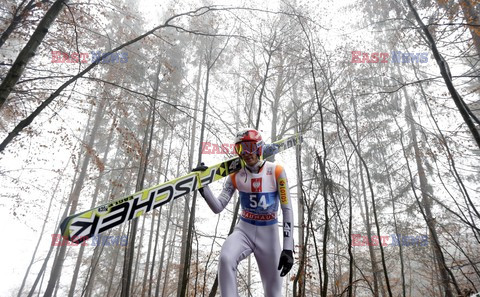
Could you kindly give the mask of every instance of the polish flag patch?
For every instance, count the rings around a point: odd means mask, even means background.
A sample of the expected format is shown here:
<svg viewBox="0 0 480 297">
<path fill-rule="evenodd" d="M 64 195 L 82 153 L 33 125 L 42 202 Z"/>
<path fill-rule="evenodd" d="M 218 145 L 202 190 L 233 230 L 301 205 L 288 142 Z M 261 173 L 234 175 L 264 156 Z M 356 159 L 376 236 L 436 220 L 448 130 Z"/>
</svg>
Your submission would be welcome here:
<svg viewBox="0 0 480 297">
<path fill-rule="evenodd" d="M 251 192 L 253 193 L 258 192 L 262 192 L 262 178 L 252 178 L 251 181 Z"/>
</svg>

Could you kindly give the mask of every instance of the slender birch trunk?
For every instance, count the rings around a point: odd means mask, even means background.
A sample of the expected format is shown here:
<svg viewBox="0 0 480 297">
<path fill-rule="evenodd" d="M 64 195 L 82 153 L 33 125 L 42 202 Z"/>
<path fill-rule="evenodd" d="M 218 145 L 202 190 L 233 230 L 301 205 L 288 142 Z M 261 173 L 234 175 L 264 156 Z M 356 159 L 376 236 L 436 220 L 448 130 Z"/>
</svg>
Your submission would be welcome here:
<svg viewBox="0 0 480 297">
<path fill-rule="evenodd" d="M 70 198 L 71 204 L 69 215 L 73 215 L 77 209 L 78 202 L 83 185 L 87 175 L 87 169 L 91 159 L 91 152 L 87 151 L 93 149 L 97 132 L 103 117 L 106 101 L 106 97 L 102 96 L 98 103 L 93 126 L 87 143 L 86 144 L 86 153 L 82 162 L 81 170 L 75 183 L 75 186 Z M 45 297 L 51 297 L 53 293 L 56 284 L 59 278 L 65 257 L 67 246 L 62 246 L 57 257 L 56 258 L 53 265 L 52 270 L 44 296 Z"/>
</svg>

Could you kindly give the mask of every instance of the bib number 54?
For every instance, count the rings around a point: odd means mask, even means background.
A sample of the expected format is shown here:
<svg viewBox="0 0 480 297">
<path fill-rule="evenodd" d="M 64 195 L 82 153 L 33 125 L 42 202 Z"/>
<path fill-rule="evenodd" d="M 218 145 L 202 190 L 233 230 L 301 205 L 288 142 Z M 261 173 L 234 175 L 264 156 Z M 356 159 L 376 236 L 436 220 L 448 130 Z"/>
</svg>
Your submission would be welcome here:
<svg viewBox="0 0 480 297">
<path fill-rule="evenodd" d="M 250 207 L 253 208 L 262 207 L 263 209 L 267 209 L 268 207 L 268 206 L 265 195 L 263 195 L 259 198 L 261 199 L 257 199 L 257 195 L 253 194 L 251 195 L 250 196 Z"/>
</svg>

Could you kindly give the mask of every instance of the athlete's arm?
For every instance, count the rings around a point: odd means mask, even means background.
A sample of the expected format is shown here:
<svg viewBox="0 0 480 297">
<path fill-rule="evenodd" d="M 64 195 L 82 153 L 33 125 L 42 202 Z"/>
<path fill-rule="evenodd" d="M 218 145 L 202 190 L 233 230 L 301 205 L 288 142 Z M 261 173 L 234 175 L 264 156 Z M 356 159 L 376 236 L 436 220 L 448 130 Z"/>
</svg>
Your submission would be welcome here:
<svg viewBox="0 0 480 297">
<path fill-rule="evenodd" d="M 293 234 L 294 224 L 293 209 L 292 204 L 287 178 L 285 171 L 281 165 L 277 165 L 275 169 L 275 174 L 277 182 L 277 185 L 283 217 L 283 250 L 288 250 L 293 251 L 294 249 Z"/>
<path fill-rule="evenodd" d="M 292 203 L 289 190 L 286 174 L 283 168 L 278 164 L 275 169 L 275 176 L 277 181 L 277 185 L 283 217 L 283 249 L 280 256 L 278 268 L 281 277 L 285 276 L 291 269 L 293 265 L 294 261 L 293 254 L 294 245 L 293 240 L 293 230 L 294 224 Z"/>
<path fill-rule="evenodd" d="M 235 188 L 233 184 L 230 176 L 228 176 L 223 189 L 221 193 L 217 199 L 207 185 L 202 188 L 200 192 L 205 199 L 208 205 L 212 210 L 216 214 L 220 213 L 226 206 L 233 195 L 235 191 Z"/>
</svg>

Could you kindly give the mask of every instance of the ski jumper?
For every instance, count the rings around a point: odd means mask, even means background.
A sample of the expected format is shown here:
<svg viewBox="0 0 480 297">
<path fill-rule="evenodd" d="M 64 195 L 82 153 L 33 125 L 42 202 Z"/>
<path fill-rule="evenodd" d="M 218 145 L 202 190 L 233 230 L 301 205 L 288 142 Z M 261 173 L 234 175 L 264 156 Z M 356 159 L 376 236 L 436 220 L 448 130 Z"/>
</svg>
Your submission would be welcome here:
<svg viewBox="0 0 480 297">
<path fill-rule="evenodd" d="M 234 232 L 227 238 L 222 247 L 219 262 L 219 269 L 218 273 L 221 296 L 226 297 L 239 296 L 236 278 L 237 267 L 240 262 L 253 252 L 258 265 L 264 289 L 264 297 L 281 297 L 281 286 L 282 280 L 277 269 L 281 252 L 279 238 L 277 212 L 280 204 L 283 216 L 283 249 L 293 251 L 293 212 L 286 174 L 282 166 L 266 161 L 259 168 L 259 173 L 254 173 L 246 168 L 229 176 L 219 197 L 215 197 L 207 185 L 204 189 L 204 197 L 210 208 L 216 213 L 221 212 L 226 206 L 236 190 L 238 190 L 241 207 L 240 221 L 236 226 Z"/>
</svg>

